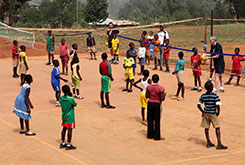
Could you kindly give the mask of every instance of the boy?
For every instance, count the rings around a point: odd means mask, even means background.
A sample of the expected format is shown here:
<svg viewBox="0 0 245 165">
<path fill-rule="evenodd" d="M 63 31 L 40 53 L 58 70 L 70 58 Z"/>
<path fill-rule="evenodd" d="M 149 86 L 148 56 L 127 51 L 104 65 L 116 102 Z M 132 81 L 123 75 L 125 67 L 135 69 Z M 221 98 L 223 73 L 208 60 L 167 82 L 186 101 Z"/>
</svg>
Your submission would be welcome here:
<svg viewBox="0 0 245 165">
<path fill-rule="evenodd" d="M 145 67 L 145 59 L 146 49 L 144 45 L 146 45 L 144 43 L 140 43 L 140 45 L 138 53 L 139 57 L 138 55 L 139 61 L 139 62 L 141 69 L 140 73 L 137 75 L 142 75 Z"/>
<path fill-rule="evenodd" d="M 17 74 L 17 70 L 19 63 L 19 54 L 18 41 L 16 40 L 13 41 L 12 55 L 13 65 L 12 63 L 13 67 L 13 78 L 17 78 L 20 76 Z"/>
<path fill-rule="evenodd" d="M 153 70 L 157 70 L 157 62 L 160 67 L 160 71 L 162 71 L 162 69 L 160 57 L 160 50 L 159 46 L 155 46 L 158 45 L 160 45 L 160 40 L 158 40 L 158 35 L 156 34 L 155 33 L 153 43 L 157 45 L 154 45 L 153 52 L 154 62 L 155 66 Z"/>
<path fill-rule="evenodd" d="M 92 33 L 90 32 L 88 33 L 87 44 L 88 52 L 89 52 L 91 57 L 90 60 L 93 60 L 93 54 L 94 56 L 94 60 L 97 60 L 96 56 L 96 52 L 95 45 L 96 45 L 94 37 L 91 36 Z"/>
<path fill-rule="evenodd" d="M 135 70 L 137 66 L 136 64 L 137 62 L 136 63 L 137 51 L 134 49 L 135 47 L 134 43 L 130 42 L 129 44 L 129 48 L 127 52 L 127 54 L 128 52 L 130 56 L 134 59 L 133 70 L 133 74 L 135 77 Z"/>
<path fill-rule="evenodd" d="M 166 39 L 165 44 L 166 44 L 164 48 L 163 47 L 164 51 L 163 58 L 166 66 L 166 70 L 163 72 L 170 73 L 168 62 L 169 58 L 169 53 L 171 48 L 169 48 L 170 44 L 169 43 L 169 39 Z"/>
<path fill-rule="evenodd" d="M 112 63 L 117 64 L 119 64 L 119 56 L 118 58 L 119 54 L 119 40 L 117 36 L 118 33 L 116 32 L 114 32 L 112 42 L 111 40 L 112 44 L 112 48 L 113 56 Z"/>
<path fill-rule="evenodd" d="M 236 77 L 237 75 L 237 84 L 236 82 L 235 86 L 239 86 L 239 82 L 241 77 L 241 69 L 242 71 L 241 61 L 245 61 L 245 58 L 244 57 L 236 56 L 239 55 L 240 51 L 240 49 L 239 48 L 235 48 L 235 56 L 232 56 L 233 64 L 232 71 L 229 79 L 225 84 L 225 85 L 229 85 L 232 83 L 230 83 L 235 75 Z"/>
<path fill-rule="evenodd" d="M 190 90 L 195 91 L 201 92 L 202 91 L 201 82 L 200 76 L 202 75 L 201 68 L 201 57 L 199 53 L 198 55 L 198 49 L 195 47 L 191 50 L 195 53 L 191 56 L 191 64 L 193 72 L 194 80 L 195 87 Z M 199 88 L 197 88 L 197 80 L 199 84 Z"/>
<path fill-rule="evenodd" d="M 55 43 L 54 36 L 52 36 L 52 32 L 50 29 L 48 32 L 47 38 L 46 49 L 48 53 L 48 63 L 47 61 L 46 65 L 51 65 L 53 63 L 54 57 L 54 49 L 55 45 L 54 47 Z"/>
<path fill-rule="evenodd" d="M 57 60 L 53 60 L 53 63 L 54 67 L 51 73 L 51 82 L 54 92 L 55 90 L 56 102 L 56 106 L 60 106 L 60 101 L 59 103 L 60 97 L 60 92 L 61 94 L 60 85 L 60 79 L 64 81 L 64 82 L 68 82 L 67 80 L 62 78 L 61 76 L 60 78 L 60 71 L 58 67 L 59 67 L 59 61 Z"/>
<path fill-rule="evenodd" d="M 106 53 L 103 53 L 101 56 L 102 60 L 104 60 L 100 63 L 99 67 L 99 71 L 101 75 L 101 90 L 100 94 L 101 102 L 101 108 L 113 109 L 117 108 L 113 106 L 111 104 L 110 106 L 109 95 L 111 87 L 111 81 L 113 81 L 114 80 L 112 76 L 112 71 L 110 63 L 107 61 L 107 57 L 108 57 Z M 106 105 L 104 102 L 104 92 L 105 93 Z"/>
<path fill-rule="evenodd" d="M 25 76 L 27 72 L 27 70 L 29 70 L 28 62 L 27 60 L 27 56 L 25 52 L 26 51 L 26 47 L 23 45 L 20 46 L 21 52 L 20 51 L 19 55 L 20 60 L 19 71 L 21 75 L 21 87 L 24 83 Z"/>
<path fill-rule="evenodd" d="M 132 85 L 134 81 L 133 67 L 135 63 L 134 59 L 132 59 L 134 58 L 129 55 L 133 53 L 132 52 L 131 50 L 128 50 L 126 56 L 123 61 L 123 66 L 125 70 L 126 87 L 126 88 L 121 91 L 123 91 L 132 92 Z M 130 84 L 130 88 L 128 88 L 129 82 Z"/>
<path fill-rule="evenodd" d="M 70 89 L 71 88 L 67 85 L 65 85 L 62 87 L 62 91 L 64 94 L 65 95 L 60 98 L 60 102 L 62 111 L 62 124 L 63 128 L 61 134 L 61 141 L 60 148 L 66 148 L 66 150 L 72 150 L 77 148 L 71 144 L 72 134 L 72 129 L 75 128 L 75 115 L 74 108 L 77 104 L 71 96 L 72 96 Z M 68 129 L 68 133 L 67 138 L 68 136 L 67 145 L 65 142 L 65 138 L 66 132 Z"/>
<path fill-rule="evenodd" d="M 152 85 L 148 85 L 146 89 L 146 98 L 150 98 L 149 99 L 147 107 L 147 119 L 148 123 L 147 132 L 147 137 L 148 139 L 161 140 L 160 126 L 161 110 L 161 103 L 165 100 L 166 94 L 165 88 L 161 86 L 158 84 L 159 80 L 159 76 L 156 74 L 155 73 L 152 77 L 153 84 Z"/>
<path fill-rule="evenodd" d="M 178 54 L 179 60 L 177 61 L 175 69 L 173 73 L 172 73 L 173 75 L 176 74 L 176 76 L 178 83 L 178 87 L 176 95 L 175 95 L 170 99 L 177 99 L 179 101 L 183 101 L 184 99 L 184 94 L 185 90 L 184 83 L 184 74 L 185 62 L 183 58 L 184 57 L 184 53 L 183 52 L 179 52 Z M 181 90 L 182 92 L 181 97 L 179 97 L 179 94 Z"/>
<path fill-rule="evenodd" d="M 71 65 L 71 72 L 73 70 L 72 66 L 74 63 L 74 59 L 77 58 L 79 59 L 77 53 L 78 48 L 77 44 L 72 44 L 72 49 L 73 49 L 70 54 L 71 60 L 70 67 Z"/>
<path fill-rule="evenodd" d="M 79 60 L 78 58 L 74 58 L 73 60 L 74 64 L 72 66 L 72 75 L 73 91 L 73 96 L 74 98 L 83 99 L 83 97 L 79 95 L 79 85 L 81 80 L 82 82 L 82 78 L 79 71 L 80 67 L 79 64 Z M 77 91 L 77 96 L 76 94 Z"/>
<path fill-rule="evenodd" d="M 212 92 L 213 90 L 213 85 L 210 80 L 205 83 L 205 89 L 208 91 L 200 97 L 197 107 L 202 113 L 202 117 L 201 128 L 202 126 L 205 130 L 205 134 L 207 142 L 206 147 L 208 148 L 216 146 L 210 141 L 209 134 L 210 123 L 212 123 L 213 127 L 216 129 L 216 133 L 218 144 L 216 148 L 216 149 L 220 150 L 221 149 L 227 149 L 228 147 L 223 145 L 221 142 L 220 124 L 219 121 L 218 117 L 220 113 L 220 106 L 221 104 L 220 99 L 218 95 Z M 203 104 L 204 102 L 205 106 L 204 109 L 202 109 L 201 104 Z"/>
</svg>

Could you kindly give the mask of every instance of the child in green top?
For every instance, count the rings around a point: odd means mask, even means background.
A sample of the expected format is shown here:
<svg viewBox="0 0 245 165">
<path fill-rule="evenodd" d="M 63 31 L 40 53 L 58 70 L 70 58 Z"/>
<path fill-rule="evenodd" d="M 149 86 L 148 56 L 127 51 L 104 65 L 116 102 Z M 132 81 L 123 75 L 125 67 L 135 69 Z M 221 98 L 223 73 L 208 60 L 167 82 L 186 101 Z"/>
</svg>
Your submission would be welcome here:
<svg viewBox="0 0 245 165">
<path fill-rule="evenodd" d="M 72 145 L 71 144 L 72 133 L 72 129 L 75 128 L 75 117 L 74 108 L 77 104 L 72 97 L 72 92 L 71 94 L 70 88 L 68 85 L 64 85 L 62 88 L 62 91 L 64 94 L 65 95 L 60 98 L 60 102 L 62 110 L 62 123 L 63 129 L 61 133 L 61 139 L 62 141 L 60 145 L 60 148 L 66 148 L 67 150 L 76 149 L 76 147 Z M 68 140 L 66 145 L 65 141 L 65 137 L 67 129 L 68 129 Z"/>
<path fill-rule="evenodd" d="M 179 101 L 183 101 L 184 99 L 184 93 L 185 89 L 184 84 L 184 74 L 185 62 L 183 58 L 184 57 L 184 53 L 183 52 L 179 52 L 178 54 L 179 60 L 177 61 L 175 69 L 173 73 L 172 73 L 173 75 L 176 74 L 176 76 L 178 83 L 178 87 L 176 95 L 173 96 L 172 99 L 177 99 Z M 181 90 L 182 92 L 181 97 L 179 97 L 179 94 Z"/>
</svg>

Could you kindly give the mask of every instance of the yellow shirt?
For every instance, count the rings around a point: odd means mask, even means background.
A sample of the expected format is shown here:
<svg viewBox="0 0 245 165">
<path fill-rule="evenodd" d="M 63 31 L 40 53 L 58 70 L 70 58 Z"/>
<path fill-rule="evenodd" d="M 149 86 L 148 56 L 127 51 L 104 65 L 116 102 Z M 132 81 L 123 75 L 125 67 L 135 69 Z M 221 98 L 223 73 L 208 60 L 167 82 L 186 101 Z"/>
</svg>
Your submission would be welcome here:
<svg viewBox="0 0 245 165">
<path fill-rule="evenodd" d="M 114 55 L 118 55 L 119 54 L 119 48 L 117 49 L 119 43 L 119 39 L 118 38 L 112 39 L 111 43 L 112 42 L 112 50 L 113 50 L 113 53 Z M 117 50 L 116 50 L 117 49 Z"/>
<path fill-rule="evenodd" d="M 127 66 L 131 66 L 132 67 L 128 68 L 125 69 L 125 73 L 133 73 L 133 66 L 135 63 L 134 59 L 132 57 L 128 58 L 125 57 L 123 61 L 123 65 L 125 65 L 127 67 Z"/>
<path fill-rule="evenodd" d="M 20 52 L 19 55 L 21 64 L 22 63 L 24 63 L 24 58 L 27 64 L 27 61 L 28 63 L 26 53 L 24 52 Z"/>
</svg>

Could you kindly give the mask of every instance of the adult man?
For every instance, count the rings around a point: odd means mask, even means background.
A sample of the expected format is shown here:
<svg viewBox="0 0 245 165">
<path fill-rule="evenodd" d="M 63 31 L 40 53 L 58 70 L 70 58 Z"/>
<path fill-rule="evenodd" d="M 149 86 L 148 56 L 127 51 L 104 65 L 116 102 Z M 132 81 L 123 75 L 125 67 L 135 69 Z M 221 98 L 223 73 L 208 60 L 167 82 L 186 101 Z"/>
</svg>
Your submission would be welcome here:
<svg viewBox="0 0 245 165">
<path fill-rule="evenodd" d="M 210 38 L 211 48 L 210 52 L 213 53 L 209 59 L 213 59 L 214 64 L 215 76 L 215 87 L 213 91 L 215 92 L 220 91 L 220 92 L 224 92 L 223 83 L 223 75 L 225 68 L 224 56 L 220 54 L 223 54 L 222 46 L 218 43 L 216 38 L 215 36 L 211 36 Z M 218 83 L 220 80 L 220 87 L 218 90 Z"/>
<path fill-rule="evenodd" d="M 169 36 L 167 31 L 165 30 L 164 29 L 164 25 L 160 25 L 160 31 L 158 33 L 158 37 L 160 41 L 161 46 L 162 45 L 165 45 L 166 40 L 169 39 Z M 163 64 L 164 63 L 163 59 L 164 47 L 160 47 L 160 57 L 162 62 L 163 60 Z"/>
</svg>

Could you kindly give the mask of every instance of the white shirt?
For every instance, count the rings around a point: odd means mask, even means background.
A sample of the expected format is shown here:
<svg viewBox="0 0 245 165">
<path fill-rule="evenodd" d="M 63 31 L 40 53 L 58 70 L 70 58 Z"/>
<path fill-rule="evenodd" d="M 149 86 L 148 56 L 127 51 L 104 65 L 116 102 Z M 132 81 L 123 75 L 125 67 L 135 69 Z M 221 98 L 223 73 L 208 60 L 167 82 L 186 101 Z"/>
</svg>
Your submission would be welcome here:
<svg viewBox="0 0 245 165">
<path fill-rule="evenodd" d="M 145 47 L 139 47 L 139 49 L 138 54 L 139 58 L 144 58 L 145 57 L 146 49 Z"/>
<path fill-rule="evenodd" d="M 169 39 L 169 36 L 167 31 L 165 29 L 164 31 L 160 31 L 159 30 L 158 35 L 160 42 L 160 44 L 163 45 L 164 43 L 164 38 L 167 39 Z"/>
</svg>

